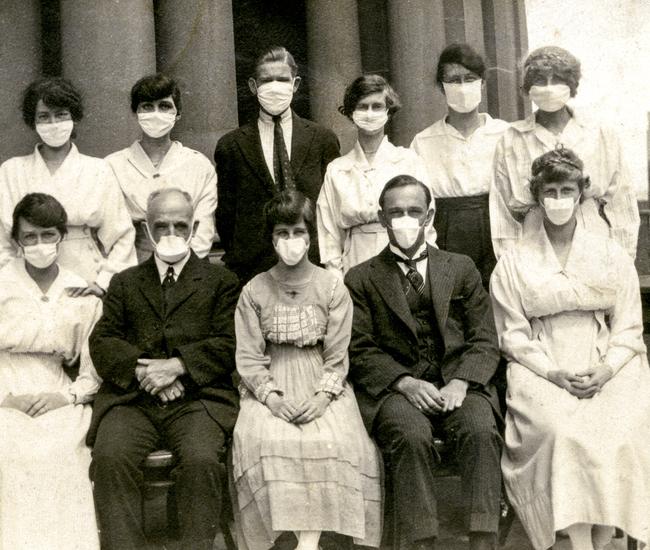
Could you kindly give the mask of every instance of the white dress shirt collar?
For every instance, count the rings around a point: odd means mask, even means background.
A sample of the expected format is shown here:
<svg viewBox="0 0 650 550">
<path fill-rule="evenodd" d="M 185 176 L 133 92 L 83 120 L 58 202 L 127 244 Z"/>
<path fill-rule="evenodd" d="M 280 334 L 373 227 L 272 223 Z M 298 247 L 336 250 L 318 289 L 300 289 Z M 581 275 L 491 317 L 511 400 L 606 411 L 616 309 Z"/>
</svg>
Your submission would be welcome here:
<svg viewBox="0 0 650 550">
<path fill-rule="evenodd" d="M 273 117 L 269 114 L 260 109 L 259 114 L 259 121 L 265 124 L 273 124 Z M 281 120 L 281 124 L 284 124 L 292 119 L 292 111 L 290 107 L 280 114 Z"/>
<path fill-rule="evenodd" d="M 169 264 L 160 259 L 154 252 L 154 259 L 161 283 L 162 283 L 165 278 L 167 274 L 167 271 L 170 266 L 173 267 L 174 273 L 174 280 L 177 281 L 180 274 L 188 261 L 190 257 L 191 252 L 189 250 L 187 254 L 184 258 L 173 264 Z"/>
</svg>

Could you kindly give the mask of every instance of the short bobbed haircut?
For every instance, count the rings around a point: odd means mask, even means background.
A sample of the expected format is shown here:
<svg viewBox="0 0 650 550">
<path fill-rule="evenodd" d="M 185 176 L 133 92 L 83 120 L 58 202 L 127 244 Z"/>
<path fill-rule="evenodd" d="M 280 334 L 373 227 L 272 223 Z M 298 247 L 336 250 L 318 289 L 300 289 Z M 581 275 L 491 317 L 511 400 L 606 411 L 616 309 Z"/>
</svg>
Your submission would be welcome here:
<svg viewBox="0 0 650 550">
<path fill-rule="evenodd" d="M 266 63 L 279 62 L 287 64 L 290 68 L 292 77 L 296 77 L 298 73 L 298 67 L 292 54 L 283 46 L 271 46 L 268 50 L 264 51 L 258 58 L 255 64 L 253 78 L 257 78 L 259 68 Z"/>
<path fill-rule="evenodd" d="M 69 80 L 59 77 L 44 77 L 33 82 L 23 91 L 22 106 L 22 116 L 25 123 L 34 130 L 35 126 L 36 108 L 40 99 L 49 108 L 59 108 L 69 110 L 72 120 L 76 122 L 80 121 L 83 117 L 83 106 L 81 94 L 77 89 Z"/>
<path fill-rule="evenodd" d="M 436 80 L 439 87 L 442 89 L 445 66 L 449 64 L 458 64 L 477 75 L 483 80 L 485 79 L 485 73 L 486 69 L 483 57 L 467 44 L 463 43 L 456 43 L 448 46 L 441 52 L 438 61 L 436 76 Z"/>
<path fill-rule="evenodd" d="M 539 198 L 545 184 L 567 181 L 576 182 L 581 193 L 590 186 L 590 181 L 589 176 L 583 174 L 584 165 L 582 160 L 570 149 L 562 147 L 557 148 L 547 152 L 536 158 L 532 164 L 532 176 L 529 181 L 531 193 L 537 202 L 541 202 Z"/>
<path fill-rule="evenodd" d="M 293 225 L 298 223 L 303 219 L 311 235 L 315 230 L 315 217 L 313 205 L 311 200 L 298 191 L 293 189 L 289 189 L 279 193 L 264 205 L 263 212 L 267 237 L 271 240 L 273 231 L 276 225 L 280 224 Z"/>
<path fill-rule="evenodd" d="M 581 65 L 578 59 L 565 49 L 555 46 L 546 46 L 537 49 L 530 53 L 524 63 L 523 72 L 523 91 L 528 94 L 538 76 L 546 76 L 551 75 L 556 77 L 571 88 L 571 97 L 575 97 L 581 76 Z"/>
<path fill-rule="evenodd" d="M 42 193 L 31 193 L 24 196 L 18 203 L 14 209 L 12 222 L 11 237 L 18 243 L 20 219 L 23 219 L 35 226 L 46 228 L 55 227 L 63 238 L 67 232 L 67 214 L 64 208 L 58 200 L 50 195 Z"/>
<path fill-rule="evenodd" d="M 138 80 L 132 87 L 130 97 L 132 113 L 136 113 L 138 106 L 143 102 L 148 102 L 162 99 L 171 95 L 179 115 L 182 109 L 181 100 L 181 91 L 176 81 L 170 77 L 162 73 L 155 73 L 157 74 L 148 75 Z"/>
<path fill-rule="evenodd" d="M 379 205 L 382 210 L 384 209 L 385 199 L 387 193 L 391 190 L 412 185 L 419 186 L 424 192 L 426 203 L 426 209 L 430 208 L 432 197 L 429 188 L 422 182 L 413 176 L 407 175 L 399 175 L 390 179 L 385 185 L 381 192 L 379 199 Z"/>
<path fill-rule="evenodd" d="M 343 105 L 338 108 L 339 112 L 348 118 L 352 120 L 352 114 L 356 108 L 360 100 L 370 95 L 383 92 L 385 95 L 385 100 L 389 116 L 397 112 L 401 107 L 401 103 L 398 95 L 386 80 L 382 76 L 375 74 L 368 74 L 356 78 L 346 89 L 344 94 Z"/>
</svg>

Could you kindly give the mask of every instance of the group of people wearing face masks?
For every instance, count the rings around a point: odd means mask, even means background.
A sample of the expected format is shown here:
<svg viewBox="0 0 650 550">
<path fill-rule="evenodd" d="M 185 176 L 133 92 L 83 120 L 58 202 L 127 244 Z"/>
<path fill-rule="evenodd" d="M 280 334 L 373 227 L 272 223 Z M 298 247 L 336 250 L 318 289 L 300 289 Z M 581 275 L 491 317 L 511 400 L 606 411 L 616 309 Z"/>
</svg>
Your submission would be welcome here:
<svg viewBox="0 0 650 550">
<path fill-rule="evenodd" d="M 0 166 L 0 349 L 0 426 L 9 443 L 0 449 L 0 547 L 98 548 L 99 543 L 88 474 L 90 444 L 95 445 L 92 469 L 104 548 L 141 548 L 147 542 L 137 504 L 142 490 L 138 467 L 158 440 L 180 450 L 178 472 L 190 471 L 183 461 L 231 444 L 233 499 L 238 548 L 254 550 L 281 547 L 316 550 L 331 532 L 365 546 L 412 550 L 432 550 L 438 535 L 434 438 L 444 432 L 459 461 L 471 550 L 496 549 L 499 518 L 507 496 L 536 550 L 546 550 L 564 530 L 577 550 L 603 549 L 616 528 L 645 543 L 650 539 L 650 453 L 644 444 L 650 431 L 650 377 L 643 343 L 638 283 L 633 263 L 640 217 L 616 132 L 577 114 L 567 102 L 577 93 L 581 64 L 567 51 L 553 46 L 533 51 L 523 65 L 523 90 L 538 108 L 529 118 L 509 124 L 480 111 L 487 71 L 482 57 L 465 44 L 452 44 L 441 53 L 435 77 L 448 105 L 447 116 L 416 134 L 409 148 L 392 145 L 385 132 L 401 104 L 395 91 L 381 75 L 361 75 L 346 88 L 340 112 L 358 129 L 354 148 L 341 157 L 335 133 L 292 112 L 291 102 L 300 84 L 297 65 L 287 49 L 275 46 L 260 56 L 248 84 L 259 104 L 258 118 L 221 137 L 215 151 L 216 170 L 205 156 L 170 138 L 182 110 L 180 87 L 162 73 L 144 77 L 131 89 L 131 108 L 143 133 L 132 145 L 101 160 L 81 154 L 72 140 L 83 111 L 79 92 L 64 78 L 45 78 L 30 85 L 23 97 L 23 118 L 42 140 L 30 155 L 9 159 Z M 176 479 L 185 511 L 180 513 L 180 547 L 209 548 L 217 528 L 221 485 L 203 473 Z M 222 261 L 243 287 L 236 304 L 234 277 L 205 263 L 217 232 L 225 253 Z M 165 316 L 185 301 L 195 308 L 177 327 Z M 507 362 L 507 411 L 503 411 L 495 386 Z M 168 427 L 182 416 L 187 424 L 174 436 Z M 64 369 L 78 362 L 79 374 L 73 383 Z M 238 393 L 227 378 L 236 369 L 241 381 Z M 144 413 L 149 421 L 125 415 L 127 406 Z M 203 441 L 196 441 L 197 426 L 210 425 Z M 208 504 L 198 513 L 195 489 Z M 153 279 L 154 290 L 130 288 Z M 86 404 L 100 391 L 93 415 Z M 65 513 L 43 511 L 44 502 Z"/>
</svg>

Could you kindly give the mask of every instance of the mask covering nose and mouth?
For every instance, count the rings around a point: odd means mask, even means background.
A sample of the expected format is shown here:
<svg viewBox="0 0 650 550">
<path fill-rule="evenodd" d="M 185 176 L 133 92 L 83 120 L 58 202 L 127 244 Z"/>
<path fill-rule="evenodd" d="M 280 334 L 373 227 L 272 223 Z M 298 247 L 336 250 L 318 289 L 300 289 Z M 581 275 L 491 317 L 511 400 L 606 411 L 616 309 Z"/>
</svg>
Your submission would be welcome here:
<svg viewBox="0 0 650 550">
<path fill-rule="evenodd" d="M 155 111 L 157 112 L 139 113 L 137 116 L 139 125 L 146 134 L 152 138 L 159 138 L 169 133 L 175 124 L 177 115 L 173 113 L 163 113 Z"/>
<path fill-rule="evenodd" d="M 23 247 L 23 255 L 26 262 L 38 269 L 44 269 L 52 265 L 56 260 L 58 256 L 58 242 L 56 243 L 41 243 Z"/>
<path fill-rule="evenodd" d="M 545 112 L 557 112 L 565 106 L 570 97 L 570 89 L 568 85 L 564 84 L 555 84 L 553 85 L 539 86 L 535 85 L 530 88 L 529 95 L 532 101 L 537 105 L 539 109 Z"/>
<path fill-rule="evenodd" d="M 473 82 L 457 83 L 443 83 L 443 87 L 447 104 L 450 108 L 459 113 L 467 113 L 473 111 L 480 103 L 482 96 L 482 80 L 477 80 Z"/>
<path fill-rule="evenodd" d="M 35 126 L 36 131 L 45 144 L 51 147 L 60 147 L 66 143 L 69 139 L 73 130 L 74 123 L 71 119 L 54 123 L 37 123 Z"/>
<path fill-rule="evenodd" d="M 290 266 L 297 265 L 304 256 L 307 251 L 309 246 L 303 238 L 299 237 L 292 237 L 294 238 L 282 239 L 278 239 L 277 243 L 273 246 L 281 259 L 286 265 Z"/>
<path fill-rule="evenodd" d="M 185 257 L 189 251 L 189 244 L 192 237 L 192 231 L 186 240 L 177 235 L 165 235 L 161 237 L 157 244 L 154 240 L 149 229 L 148 224 L 144 223 L 150 240 L 154 246 L 156 255 L 164 262 L 170 264 L 176 263 Z M 193 227 L 194 223 L 193 221 L 190 227 Z"/>
<path fill-rule="evenodd" d="M 273 116 L 281 114 L 289 108 L 293 97 L 294 80 L 290 82 L 273 81 L 265 83 L 257 87 L 257 98 L 260 105 L 264 111 Z"/>
<path fill-rule="evenodd" d="M 421 228 L 418 219 L 407 215 L 398 218 L 394 218 L 391 222 L 391 228 L 394 236 L 399 246 L 403 249 L 408 249 L 414 245 L 419 235 Z"/>
<path fill-rule="evenodd" d="M 373 133 L 383 128 L 386 124 L 388 120 L 388 114 L 387 110 L 376 111 L 366 110 L 355 110 L 352 115 L 353 122 L 358 127 L 369 133 Z"/>
<path fill-rule="evenodd" d="M 557 226 L 565 225 L 572 217 L 575 207 L 578 203 L 579 199 L 575 201 L 571 198 L 556 199 L 546 197 L 548 198 L 544 198 L 544 205 L 543 205 L 546 215 L 550 222 Z"/>
</svg>

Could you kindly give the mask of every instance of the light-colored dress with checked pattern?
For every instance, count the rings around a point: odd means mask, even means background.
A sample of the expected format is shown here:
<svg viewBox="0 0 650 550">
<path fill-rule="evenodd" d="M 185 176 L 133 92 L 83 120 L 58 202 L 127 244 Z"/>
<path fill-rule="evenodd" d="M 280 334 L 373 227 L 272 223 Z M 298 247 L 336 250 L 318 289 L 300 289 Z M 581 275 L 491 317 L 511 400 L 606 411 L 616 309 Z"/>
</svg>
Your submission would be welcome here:
<svg viewBox="0 0 650 550">
<path fill-rule="evenodd" d="M 352 304 L 347 290 L 339 277 L 315 266 L 310 280 L 300 286 L 276 280 L 270 272 L 262 273 L 249 282 L 242 291 L 236 311 L 237 369 L 241 377 L 241 409 L 234 432 L 233 457 L 237 501 L 236 514 L 239 549 L 258 550 L 270 548 L 281 532 L 309 530 L 332 531 L 353 537 L 358 544 L 378 547 L 381 533 L 382 501 L 380 455 L 364 428 L 352 388 L 346 380 L 348 365 L 347 351 L 352 324 Z M 264 403 L 270 392 L 277 391 L 298 404 L 320 390 L 328 391 L 335 396 L 321 417 L 306 424 L 296 425 L 274 416 Z"/>
</svg>

